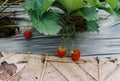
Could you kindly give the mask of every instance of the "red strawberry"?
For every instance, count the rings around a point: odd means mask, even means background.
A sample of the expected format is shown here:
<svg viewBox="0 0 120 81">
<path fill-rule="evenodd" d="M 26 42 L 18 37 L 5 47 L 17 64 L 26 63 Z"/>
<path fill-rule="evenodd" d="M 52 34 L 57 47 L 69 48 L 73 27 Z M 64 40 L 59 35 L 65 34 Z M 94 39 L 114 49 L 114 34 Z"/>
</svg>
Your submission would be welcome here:
<svg viewBox="0 0 120 81">
<path fill-rule="evenodd" d="M 30 30 L 25 30 L 24 33 L 24 37 L 27 39 L 31 38 L 32 34 L 32 31 Z"/>
<path fill-rule="evenodd" d="M 80 50 L 76 49 L 72 51 L 71 52 L 71 56 L 73 60 L 74 61 L 78 61 L 80 57 Z"/>
<path fill-rule="evenodd" d="M 61 46 L 57 49 L 57 54 L 60 58 L 64 57 L 67 51 L 66 51 L 65 47 Z"/>
</svg>

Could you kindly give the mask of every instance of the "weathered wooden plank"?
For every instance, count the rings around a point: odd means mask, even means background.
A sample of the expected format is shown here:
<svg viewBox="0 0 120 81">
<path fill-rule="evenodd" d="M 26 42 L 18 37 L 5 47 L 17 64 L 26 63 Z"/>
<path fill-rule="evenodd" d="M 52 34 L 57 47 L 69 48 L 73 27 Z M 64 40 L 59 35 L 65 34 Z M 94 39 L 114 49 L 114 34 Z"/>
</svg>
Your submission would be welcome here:
<svg viewBox="0 0 120 81">
<path fill-rule="evenodd" d="M 80 59 L 82 60 L 76 61 L 78 62 L 73 61 L 71 57 L 60 58 L 58 57 L 53 56 L 49 56 L 47 60 L 49 62 L 54 62 L 67 63 L 75 63 L 82 64 L 86 63 L 86 59 L 82 58 Z"/>
<path fill-rule="evenodd" d="M 77 62 L 73 62 L 71 58 L 69 57 L 60 58 L 55 56 L 48 56 L 47 60 L 46 58 L 47 64 L 46 68 L 44 72 L 45 72 L 43 79 L 43 81 L 77 81 L 119 81 L 120 79 L 119 74 L 120 76 L 120 58 L 116 57 L 99 58 L 98 57 L 96 61 L 96 58 L 86 57 L 82 57 L 80 62 L 80 60 Z M 43 68 L 44 61 L 43 60 L 44 57 L 42 55 L 30 54 L 26 54 L 6 53 L 2 53 L 4 57 L 1 57 L 0 62 L 7 61 L 8 63 L 9 64 L 14 63 L 17 67 L 17 71 L 14 75 L 10 76 L 7 77 L 8 81 L 39 81 L 41 77 L 41 75 Z M 98 68 L 98 59 L 100 65 L 98 70 Z M 100 72 L 98 75 L 98 71 Z M 67 63 L 66 61 L 67 59 Z M 1 76 L 1 72 L 0 74 Z M 98 76 L 99 74 L 99 78 Z M 99 79 L 100 76 L 100 80 Z M 6 80 L 5 78 L 4 80 Z"/>
<path fill-rule="evenodd" d="M 45 77 L 44 75 L 44 80 L 42 81 L 49 81 L 47 80 L 52 81 L 68 81 L 63 75 L 62 76 L 60 72 L 59 74 L 59 70 L 58 72 L 49 62 L 46 69 Z"/>
<path fill-rule="evenodd" d="M 110 80 L 111 79 L 108 79 L 112 77 L 112 74 L 115 74 L 115 71 L 117 72 L 117 70 L 115 70 L 116 68 L 117 64 L 119 64 L 120 62 L 120 60 L 119 60 L 115 58 L 99 58 L 100 66 L 99 65 L 100 75 L 99 73 L 100 80 L 98 80 L 98 67 L 96 62 L 98 62 L 94 59 L 96 58 L 83 58 L 86 59 L 87 62 L 82 64 L 79 64 L 79 66 L 87 75 L 85 76 L 88 76 L 95 80 L 96 81 L 105 81 L 109 80 L 109 81 L 113 81 L 114 80 L 113 79 Z M 65 70 L 63 68 L 67 68 L 65 66 L 61 66 L 61 64 L 56 65 L 56 62 L 55 64 L 53 63 L 55 66 L 56 69 L 57 67 L 57 70 L 61 72 L 62 73 L 63 73 L 66 78 L 66 76 L 69 77 L 67 75 L 69 74 L 65 74 L 64 73 Z M 114 81 L 120 80 L 119 79 L 119 77 L 116 78 L 118 79 L 115 79 Z M 117 67 L 118 70 L 120 68 L 118 67 Z M 73 75 L 74 77 L 74 74 L 72 71 Z M 60 65 L 61 67 L 57 66 Z M 69 64 L 70 63 L 66 64 L 69 65 Z M 115 75 L 117 76 L 119 74 Z M 73 65 L 72 67 L 74 67 Z M 62 70 L 61 69 L 62 67 Z"/>
<path fill-rule="evenodd" d="M 100 67 L 101 71 L 101 77 L 102 81 L 106 81 L 106 79 L 108 79 L 110 75 L 111 75 L 115 72 L 117 65 L 114 60 L 109 61 L 111 60 L 107 61 L 105 64 L 101 65 L 101 69 Z M 111 81 L 112 81 L 112 80 L 111 79 Z"/>
<path fill-rule="evenodd" d="M 115 72 L 111 74 L 111 76 L 107 79 L 104 81 L 120 81 L 120 75 L 119 77 L 120 73 L 120 68 L 118 68 Z"/>
<path fill-rule="evenodd" d="M 20 81 L 38 81 L 40 79 L 40 75 L 42 70 L 43 63 L 41 61 L 41 56 L 37 55 L 30 55 L 27 57 L 28 61 L 28 62 L 24 70 L 23 71 L 22 75 L 21 73 L 21 77 Z"/>
<path fill-rule="evenodd" d="M 89 62 L 86 62 L 85 64 L 79 64 L 79 67 L 88 74 L 92 77 L 97 81 L 98 80 L 98 68 L 97 68 L 97 65 L 95 65 L 96 64 L 97 64 L 96 61 L 94 61 L 95 63 L 89 63 Z M 94 65 L 93 65 L 94 64 Z"/>
<path fill-rule="evenodd" d="M 0 62 L 6 61 L 6 62 L 10 63 L 14 63 L 17 67 L 17 69 L 16 74 L 15 74 L 7 79 L 10 81 L 18 81 L 15 79 L 19 79 L 19 81 L 36 81 L 34 80 L 38 81 L 38 80 L 40 77 L 41 72 L 43 64 L 41 60 L 41 56 L 33 54 L 19 54 L 11 53 L 5 54 L 7 53 L 2 53 L 3 55 L 3 57 L 1 57 Z M 22 73 L 21 71 L 22 69 Z"/>
<path fill-rule="evenodd" d="M 6 60 L 6 59 L 11 57 L 15 55 L 15 53 L 9 53 L 5 52 L 7 53 L 1 52 L 2 56 L 1 58 L 0 56 L 0 63 Z"/>
<path fill-rule="evenodd" d="M 65 64 L 67 63 L 57 63 L 53 62 L 55 63 L 51 62 L 52 66 L 54 66 L 54 68 L 55 68 L 61 72 L 61 74 L 63 74 L 68 80 L 69 81 L 95 81 L 89 78 L 92 78 L 88 76 L 87 76 L 85 72 L 79 68 L 80 67 L 76 64 L 70 63 Z"/>
</svg>

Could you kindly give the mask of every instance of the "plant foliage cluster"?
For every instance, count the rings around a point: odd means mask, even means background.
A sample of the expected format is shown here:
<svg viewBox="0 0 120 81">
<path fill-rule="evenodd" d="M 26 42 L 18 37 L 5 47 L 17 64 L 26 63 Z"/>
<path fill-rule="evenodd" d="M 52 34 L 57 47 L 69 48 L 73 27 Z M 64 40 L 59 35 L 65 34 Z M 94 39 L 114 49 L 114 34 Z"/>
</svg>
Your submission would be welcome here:
<svg viewBox="0 0 120 81">
<path fill-rule="evenodd" d="M 120 0 L 106 0 L 102 2 L 98 0 L 26 0 L 22 5 L 25 9 L 30 17 L 31 21 L 34 26 L 39 32 L 44 34 L 47 35 L 55 35 L 60 32 L 63 28 L 69 29 L 69 27 L 78 27 L 79 29 L 83 29 L 83 33 L 85 31 L 90 31 L 97 32 L 99 31 L 99 27 L 96 21 L 100 18 L 100 15 L 98 14 L 99 10 L 103 10 L 107 12 L 111 15 L 114 15 L 119 21 L 120 19 Z M 81 23 L 83 24 L 80 24 Z"/>
</svg>

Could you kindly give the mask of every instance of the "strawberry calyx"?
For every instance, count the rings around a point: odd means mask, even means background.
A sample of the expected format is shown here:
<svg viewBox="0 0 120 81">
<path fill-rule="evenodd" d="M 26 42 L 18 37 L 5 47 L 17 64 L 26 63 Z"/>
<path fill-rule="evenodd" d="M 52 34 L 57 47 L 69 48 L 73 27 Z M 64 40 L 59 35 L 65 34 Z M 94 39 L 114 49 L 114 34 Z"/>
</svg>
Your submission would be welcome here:
<svg viewBox="0 0 120 81">
<path fill-rule="evenodd" d="M 66 52 L 67 52 L 65 47 L 63 46 L 59 46 L 57 50 L 57 55 L 61 58 L 65 56 Z"/>
<path fill-rule="evenodd" d="M 73 54 L 74 52 L 74 50 L 70 51 L 70 54 Z"/>
<path fill-rule="evenodd" d="M 72 54 L 77 50 L 79 49 L 74 49 L 70 51 L 70 54 Z"/>
<path fill-rule="evenodd" d="M 58 49 L 62 50 L 66 50 L 67 49 L 63 46 L 59 46 Z"/>
</svg>

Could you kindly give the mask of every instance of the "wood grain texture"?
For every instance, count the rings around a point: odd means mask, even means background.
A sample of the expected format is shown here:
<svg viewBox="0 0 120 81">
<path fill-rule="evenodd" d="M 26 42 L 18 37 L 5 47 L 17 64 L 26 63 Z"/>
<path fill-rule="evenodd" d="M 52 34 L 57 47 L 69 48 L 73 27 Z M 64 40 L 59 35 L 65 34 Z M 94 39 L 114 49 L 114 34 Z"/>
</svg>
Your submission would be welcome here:
<svg viewBox="0 0 120 81">
<path fill-rule="evenodd" d="M 44 58 L 44 56 L 35 54 L 24 54 L 8 53 L 2 52 L 3 56 L 2 58 L 1 56 L 0 62 L 6 61 L 9 63 L 14 63 L 17 67 L 17 72 L 10 76 L 5 80 L 10 81 L 40 81 L 41 76 L 43 73 L 43 68 L 44 69 L 44 78 L 43 76 L 42 81 L 119 81 L 120 79 L 119 74 L 120 76 L 120 58 L 113 57 L 105 58 L 107 57 L 102 58 L 98 57 L 99 63 L 99 69 L 98 67 L 98 63 L 96 59 L 97 58 L 91 57 L 81 57 L 81 59 L 77 62 L 73 62 L 71 58 L 69 57 L 60 58 L 55 56 L 48 56 L 47 60 L 46 58 L 45 60 Z M 45 70 L 44 68 L 44 62 L 45 61 L 47 61 L 45 68 L 46 66 Z M 4 78 L 0 78 L 1 81 Z M 70 62 L 65 62 L 66 60 Z"/>
</svg>

